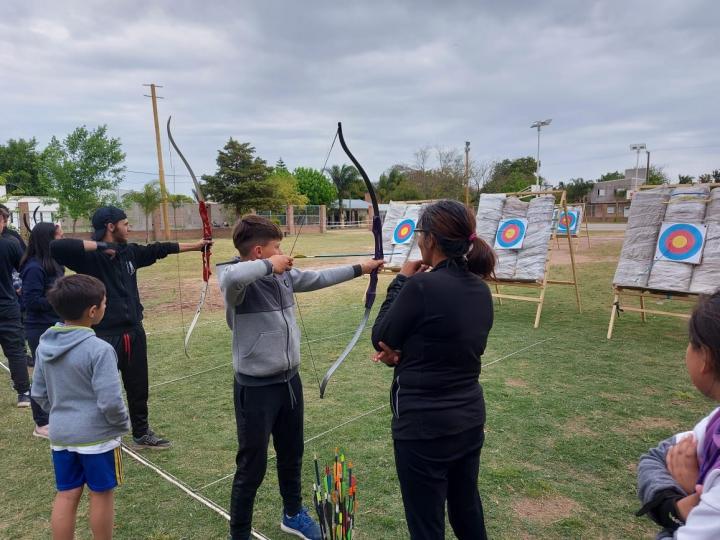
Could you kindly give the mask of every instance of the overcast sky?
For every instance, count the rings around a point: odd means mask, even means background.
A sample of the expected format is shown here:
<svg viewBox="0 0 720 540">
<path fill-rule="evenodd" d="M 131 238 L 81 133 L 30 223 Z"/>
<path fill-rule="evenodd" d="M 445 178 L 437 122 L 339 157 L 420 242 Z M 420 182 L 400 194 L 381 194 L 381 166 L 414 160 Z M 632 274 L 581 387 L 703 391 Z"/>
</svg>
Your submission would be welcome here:
<svg viewBox="0 0 720 540">
<path fill-rule="evenodd" d="M 695 175 L 720 167 L 720 3 L 710 0 L 619 2 L 505 1 L 492 8 L 475 1 L 209 1 L 54 1 L 8 0 L 0 3 L 0 139 L 37 137 L 42 148 L 53 135 L 63 137 L 79 125 L 108 125 L 110 135 L 122 139 L 128 171 L 123 187 L 136 189 L 156 176 L 157 166 L 151 108 L 143 83 L 161 84 L 160 122 L 173 115 L 173 136 L 198 174 L 214 173 L 216 153 L 230 137 L 252 144 L 271 165 L 281 156 L 288 166 L 322 167 L 339 119 L 343 124 L 346 140 L 373 180 L 394 163 L 413 163 L 416 150 L 424 146 L 462 149 L 466 140 L 472 141 L 471 158 L 479 162 L 536 154 L 536 131 L 529 128 L 533 120 L 553 118 L 541 139 L 542 174 L 553 183 L 575 177 L 596 178 L 605 171 L 635 167 L 635 157 L 627 147 L 632 143 L 647 143 L 652 160 L 676 180 L 678 173 Z M 188 192 L 190 185 L 181 164 L 175 162 L 177 192 Z M 336 147 L 328 164 L 347 162 L 340 148 Z M 172 173 L 164 130 L 166 172 Z"/>
</svg>

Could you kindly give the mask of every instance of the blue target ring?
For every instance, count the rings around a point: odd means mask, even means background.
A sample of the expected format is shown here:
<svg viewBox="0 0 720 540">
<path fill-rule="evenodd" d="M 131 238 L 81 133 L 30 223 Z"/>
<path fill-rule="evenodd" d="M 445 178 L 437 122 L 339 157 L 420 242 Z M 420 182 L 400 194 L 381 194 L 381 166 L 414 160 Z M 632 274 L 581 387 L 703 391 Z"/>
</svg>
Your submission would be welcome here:
<svg viewBox="0 0 720 540">
<path fill-rule="evenodd" d="M 412 238 L 415 228 L 415 222 L 411 219 L 405 219 L 398 223 L 394 230 L 393 237 L 393 242 L 396 244 L 401 244 L 405 243 Z"/>
<path fill-rule="evenodd" d="M 658 241 L 658 249 L 662 256 L 672 261 L 684 261 L 692 258 L 699 252 L 703 245 L 703 236 L 698 228 L 690 224 L 681 223 L 672 225 L 663 232 Z"/>
<path fill-rule="evenodd" d="M 522 220 L 514 219 L 510 219 L 501 223 L 496 236 L 496 241 L 499 246 L 506 249 L 512 249 L 521 245 L 525 235 L 526 227 Z"/>
</svg>

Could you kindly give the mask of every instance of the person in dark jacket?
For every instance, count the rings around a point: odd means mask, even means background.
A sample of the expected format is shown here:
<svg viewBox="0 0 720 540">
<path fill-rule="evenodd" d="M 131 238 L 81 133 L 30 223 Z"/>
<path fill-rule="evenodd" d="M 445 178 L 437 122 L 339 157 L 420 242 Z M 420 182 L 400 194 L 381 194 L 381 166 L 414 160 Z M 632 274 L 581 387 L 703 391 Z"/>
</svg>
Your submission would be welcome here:
<svg viewBox="0 0 720 540">
<path fill-rule="evenodd" d="M 491 292 L 484 280 L 494 272 L 495 256 L 491 248 L 475 234 L 475 216 L 459 202 L 446 200 L 431 204 L 422 211 L 416 230 L 422 261 L 408 261 L 390 285 L 372 331 L 372 342 L 378 352 L 373 359 L 395 368 L 391 391 L 392 425 L 395 460 L 411 540 L 439 540 L 445 536 L 445 506 L 447 502 L 449 522 L 459 540 L 481 540 L 486 538 L 483 509 L 477 485 L 481 449 L 484 441 L 485 407 L 482 388 L 479 382 L 482 355 L 493 323 L 493 308 Z"/>
<path fill-rule="evenodd" d="M 94 230 L 93 240 L 65 239 L 56 240 L 51 243 L 51 254 L 57 262 L 76 272 L 91 275 L 103 282 L 107 291 L 107 310 L 102 322 L 95 327 L 96 335 L 112 345 L 118 355 L 118 363 L 127 397 L 134 443 L 137 448 L 165 449 L 171 446 L 170 441 L 156 435 L 149 425 L 147 404 L 149 393 L 146 334 L 142 325 L 143 313 L 137 283 L 137 270 L 149 266 L 170 254 L 191 251 L 201 251 L 212 243 L 204 239 L 195 243 L 159 242 L 147 245 L 128 243 L 129 226 L 126 214 L 118 207 L 108 206 L 97 210 L 91 219 Z"/>
<path fill-rule="evenodd" d="M 11 235 L 3 234 L 7 229 L 10 213 L 4 208 L 0 208 L 0 345 L 8 362 L 14 389 L 17 393 L 17 406 L 22 408 L 30 407 L 30 382 L 27 367 L 24 332 L 21 321 L 21 313 L 19 299 L 13 283 L 13 273 L 18 271 L 22 254 L 21 244 Z"/>
<path fill-rule="evenodd" d="M 62 226 L 51 223 L 42 222 L 36 224 L 31 232 L 27 248 L 20 263 L 20 272 L 22 283 L 21 303 L 25 310 L 24 325 L 25 335 L 33 360 L 35 357 L 37 348 L 41 335 L 49 328 L 61 320 L 48 301 L 46 294 L 58 278 L 64 274 L 64 268 L 53 259 L 50 253 L 50 244 L 53 240 L 63 238 Z M 32 408 L 35 425 L 33 436 L 48 438 L 48 414 L 32 399 Z"/>
</svg>

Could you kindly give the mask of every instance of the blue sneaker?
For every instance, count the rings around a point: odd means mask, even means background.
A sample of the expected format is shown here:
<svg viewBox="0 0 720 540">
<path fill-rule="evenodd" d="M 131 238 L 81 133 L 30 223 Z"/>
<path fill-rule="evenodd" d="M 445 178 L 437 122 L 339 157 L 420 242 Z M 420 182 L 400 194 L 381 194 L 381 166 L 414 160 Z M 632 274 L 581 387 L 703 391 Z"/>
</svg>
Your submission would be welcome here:
<svg viewBox="0 0 720 540">
<path fill-rule="evenodd" d="M 297 515 L 290 517 L 283 512 L 283 517 L 281 523 L 281 530 L 287 533 L 295 535 L 305 540 L 323 540 L 321 535 L 320 526 L 309 516 L 307 508 L 303 507 Z"/>
</svg>

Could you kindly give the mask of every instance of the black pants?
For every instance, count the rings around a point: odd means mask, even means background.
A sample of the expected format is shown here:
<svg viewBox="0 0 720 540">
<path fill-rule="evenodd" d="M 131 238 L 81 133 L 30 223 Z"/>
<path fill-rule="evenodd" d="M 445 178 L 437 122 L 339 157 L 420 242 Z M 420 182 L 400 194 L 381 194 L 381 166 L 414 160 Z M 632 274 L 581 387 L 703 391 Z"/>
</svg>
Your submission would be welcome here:
<svg viewBox="0 0 720 540">
<path fill-rule="evenodd" d="M 445 505 L 447 501 L 449 521 L 458 540 L 482 540 L 487 539 L 482 504 L 477 485 L 481 450 L 484 439 L 483 427 L 477 427 L 453 436 L 429 440 L 394 440 L 396 469 L 400 483 L 406 518 L 411 540 L 441 540 L 445 538 Z"/>
<path fill-rule="evenodd" d="M 5 356 L 8 360 L 11 377 L 15 391 L 20 394 L 30 391 L 30 383 L 27 365 L 24 330 L 19 313 L 18 311 L 17 317 L 4 317 L 0 318 L 0 346 Z"/>
<path fill-rule="evenodd" d="M 303 400 L 300 376 L 296 375 L 290 382 L 265 386 L 244 386 L 234 381 L 234 400 L 238 438 L 237 467 L 232 486 L 230 510 L 230 527 L 232 540 L 244 540 L 250 537 L 254 500 L 257 490 L 261 484 L 267 468 L 267 451 L 271 433 L 277 458 L 277 475 L 285 513 L 295 515 L 301 508 L 301 472 L 303 452 Z"/>
<path fill-rule="evenodd" d="M 148 399 L 149 395 L 148 380 L 147 345 L 145 330 L 140 326 L 133 330 L 119 335 L 105 336 L 99 336 L 114 348 L 118 357 L 118 364 L 126 394 L 128 407 L 132 428 L 133 437 L 138 438 L 146 434 L 149 428 L 148 417 Z"/>
<path fill-rule="evenodd" d="M 33 359 L 35 359 L 36 351 L 39 344 L 40 337 L 44 333 L 46 329 L 42 329 L 26 328 L 26 334 L 27 342 Z M 36 425 L 40 427 L 47 425 L 49 422 L 49 415 L 37 404 L 35 400 L 31 398 L 31 404 L 33 419 Z"/>
</svg>

